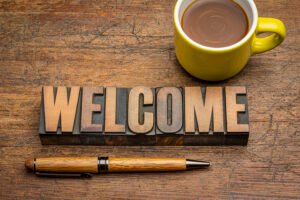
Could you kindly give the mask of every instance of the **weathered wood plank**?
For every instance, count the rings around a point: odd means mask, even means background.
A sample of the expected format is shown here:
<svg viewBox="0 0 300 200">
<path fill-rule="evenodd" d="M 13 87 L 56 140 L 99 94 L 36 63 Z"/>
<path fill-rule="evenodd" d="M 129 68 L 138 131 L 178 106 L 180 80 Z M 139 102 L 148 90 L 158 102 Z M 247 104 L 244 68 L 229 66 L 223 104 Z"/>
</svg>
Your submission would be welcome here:
<svg viewBox="0 0 300 200">
<path fill-rule="evenodd" d="M 299 51 L 300 31 L 299 0 L 255 0 L 260 16 L 279 18 L 287 25 L 287 38 L 281 46 L 269 52 L 252 57 L 246 69 L 237 76 L 229 80 L 214 84 L 196 80 L 183 71 L 178 64 L 174 54 L 172 12 L 175 0 L 158 0 L 140 1 L 136 0 L 70 1 L 61 1 L 25 0 L 21 1 L 0 1 L 0 154 L 0 199 L 100 199 L 122 198 L 127 199 L 298 199 L 300 195 L 299 164 L 299 111 L 300 103 L 299 99 L 300 81 L 299 75 L 300 59 Z M 79 85 L 129 87 L 143 85 L 153 88 L 163 86 L 232 86 L 237 85 L 246 86 L 249 103 L 249 117 L 251 133 L 247 147 L 118 147 L 101 146 L 96 148 L 89 146 L 42 146 L 38 135 L 41 88 L 44 85 Z M 38 178 L 24 170 L 24 160 L 34 156 L 94 156 L 101 155 L 130 157 L 143 156 L 186 157 L 212 161 L 212 168 L 208 171 L 199 171 L 183 173 L 149 174 L 108 174 L 104 176 L 95 176 L 91 180 L 53 179 Z"/>
</svg>

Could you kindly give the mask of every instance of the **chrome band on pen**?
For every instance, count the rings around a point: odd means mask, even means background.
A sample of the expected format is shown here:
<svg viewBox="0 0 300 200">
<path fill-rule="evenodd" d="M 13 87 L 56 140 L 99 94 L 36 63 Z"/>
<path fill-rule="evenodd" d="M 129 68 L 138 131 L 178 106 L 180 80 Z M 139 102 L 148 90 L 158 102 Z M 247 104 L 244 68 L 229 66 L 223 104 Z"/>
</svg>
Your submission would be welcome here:
<svg viewBox="0 0 300 200">
<path fill-rule="evenodd" d="M 98 157 L 98 173 L 100 174 L 109 172 L 108 171 L 108 157 Z"/>
</svg>

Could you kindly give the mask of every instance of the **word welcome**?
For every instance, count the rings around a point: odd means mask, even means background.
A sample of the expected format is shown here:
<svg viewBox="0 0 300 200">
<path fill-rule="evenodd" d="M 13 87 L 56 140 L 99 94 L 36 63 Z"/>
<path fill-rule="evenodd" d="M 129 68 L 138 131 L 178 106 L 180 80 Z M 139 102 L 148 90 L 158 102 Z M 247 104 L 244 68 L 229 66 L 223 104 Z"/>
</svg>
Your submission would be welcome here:
<svg viewBox="0 0 300 200">
<path fill-rule="evenodd" d="M 246 87 L 168 87 L 152 88 L 140 86 L 131 88 L 101 87 L 59 87 L 45 86 L 42 90 L 42 95 L 40 121 L 40 136 L 43 144 L 72 144 L 95 145 L 246 145 L 248 140 L 249 132 L 247 95 L 246 97 Z"/>
</svg>

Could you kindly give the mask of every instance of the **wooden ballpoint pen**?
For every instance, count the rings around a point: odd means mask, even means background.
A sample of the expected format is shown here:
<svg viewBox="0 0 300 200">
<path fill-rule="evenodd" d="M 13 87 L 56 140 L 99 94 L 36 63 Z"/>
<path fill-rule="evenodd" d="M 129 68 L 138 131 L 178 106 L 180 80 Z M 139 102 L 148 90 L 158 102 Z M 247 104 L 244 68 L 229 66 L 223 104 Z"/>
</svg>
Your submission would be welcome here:
<svg viewBox="0 0 300 200">
<path fill-rule="evenodd" d="M 193 160 L 182 158 L 125 158 L 91 157 L 51 157 L 47 158 L 38 158 L 30 159 L 26 160 L 25 165 L 27 168 L 33 171 L 38 175 L 55 176 L 90 176 L 93 174 L 98 174 L 116 172 L 143 172 L 176 171 L 181 171 L 193 169 L 205 168 L 210 166 L 209 162 Z"/>
</svg>

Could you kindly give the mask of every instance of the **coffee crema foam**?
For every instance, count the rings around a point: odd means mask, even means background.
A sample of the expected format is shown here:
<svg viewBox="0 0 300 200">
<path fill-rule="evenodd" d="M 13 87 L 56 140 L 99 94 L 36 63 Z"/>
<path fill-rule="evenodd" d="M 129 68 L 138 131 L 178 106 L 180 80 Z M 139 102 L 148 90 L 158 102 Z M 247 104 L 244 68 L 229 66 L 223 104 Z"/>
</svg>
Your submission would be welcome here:
<svg viewBox="0 0 300 200">
<path fill-rule="evenodd" d="M 223 47 L 229 46 L 234 44 L 241 40 L 248 32 L 249 27 L 247 17 L 244 11 L 238 4 L 231 0 L 197 0 L 190 5 L 185 11 L 182 18 L 182 27 L 184 31 L 191 39 L 200 44 L 205 46 L 218 48 Z"/>
</svg>

